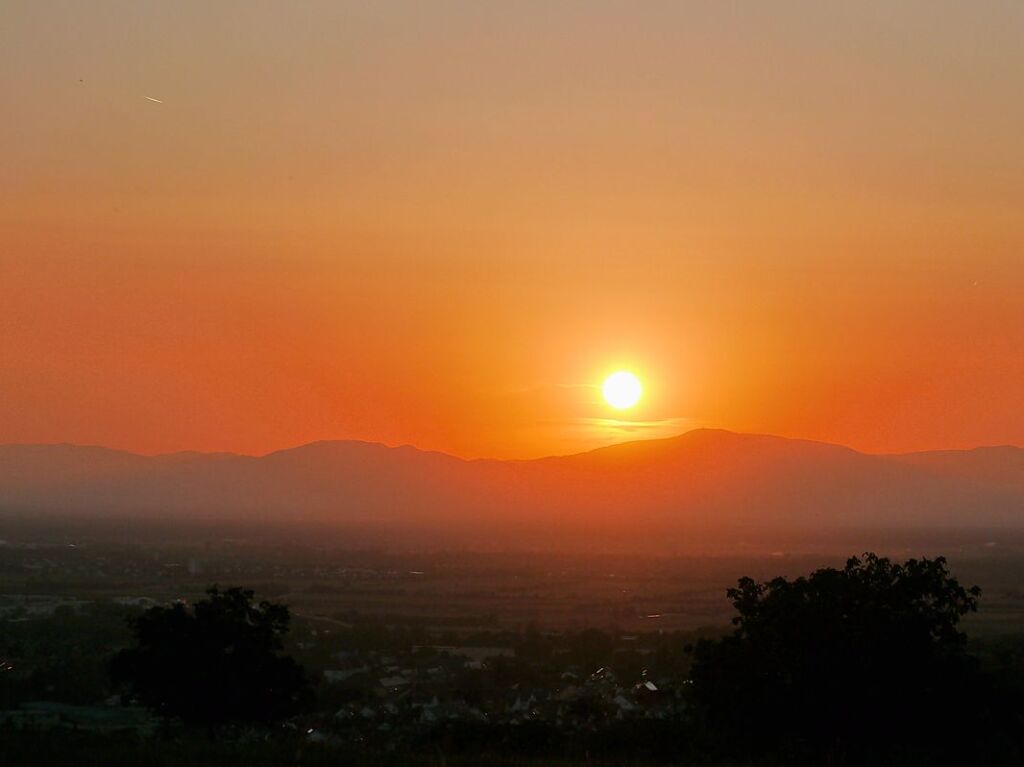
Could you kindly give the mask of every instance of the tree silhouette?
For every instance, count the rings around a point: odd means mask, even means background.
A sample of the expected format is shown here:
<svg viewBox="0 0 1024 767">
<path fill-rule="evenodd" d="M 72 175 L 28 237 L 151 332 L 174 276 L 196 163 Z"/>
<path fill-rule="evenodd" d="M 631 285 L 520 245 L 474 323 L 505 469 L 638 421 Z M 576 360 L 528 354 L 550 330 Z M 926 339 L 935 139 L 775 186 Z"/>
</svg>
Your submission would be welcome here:
<svg viewBox="0 0 1024 767">
<path fill-rule="evenodd" d="M 268 723 L 279 721 L 299 711 L 309 699 L 310 687 L 302 668 L 291 658 L 281 654 L 283 638 L 289 629 L 290 615 L 287 606 L 266 602 L 254 603 L 252 591 L 234 587 L 221 592 L 216 586 L 207 590 L 207 598 L 196 603 L 192 609 L 181 603 L 151 608 L 131 622 L 138 646 L 118 652 L 111 663 L 114 682 L 126 686 L 145 705 L 164 716 L 210 727 L 233 723 Z"/>
<path fill-rule="evenodd" d="M 884 754 L 928 752 L 949 755 L 965 738 L 980 715 L 976 703 L 984 698 L 982 678 L 964 649 L 965 637 L 957 628 L 961 616 L 976 610 L 979 588 L 964 589 L 948 572 L 944 558 L 911 560 L 901 565 L 870 554 L 849 559 L 844 569 L 825 568 L 794 580 L 777 578 L 762 584 L 745 577 L 726 593 L 737 610 L 734 634 L 718 641 L 703 641 L 696 647 L 692 674 L 695 695 L 710 730 L 733 750 L 751 755 L 768 752 L 794 762 L 803 758 L 835 764 L 858 758 L 870 761 Z"/>
</svg>

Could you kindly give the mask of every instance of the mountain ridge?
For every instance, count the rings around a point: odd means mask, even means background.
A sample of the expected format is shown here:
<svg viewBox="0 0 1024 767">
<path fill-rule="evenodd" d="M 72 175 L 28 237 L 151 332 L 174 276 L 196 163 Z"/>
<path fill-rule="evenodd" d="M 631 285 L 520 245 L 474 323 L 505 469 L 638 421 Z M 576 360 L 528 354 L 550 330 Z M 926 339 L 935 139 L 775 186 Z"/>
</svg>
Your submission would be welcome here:
<svg viewBox="0 0 1024 767">
<path fill-rule="evenodd" d="M 991 451 L 1024 451 L 1024 447 L 1007 443 L 990 445 L 984 444 L 966 448 L 942 448 L 912 451 L 882 452 L 869 452 L 835 442 L 798 437 L 789 437 L 759 432 L 741 432 L 723 428 L 699 427 L 672 436 L 649 439 L 628 440 L 585 450 L 562 454 L 552 454 L 527 458 L 465 457 L 444 451 L 419 447 L 410 443 L 391 445 L 373 440 L 351 439 L 320 439 L 256 454 L 231 451 L 208 451 L 188 449 L 157 453 L 144 453 L 92 443 L 84 444 L 69 442 L 24 442 L 0 443 L 0 450 L 11 448 L 68 448 L 78 450 L 93 450 L 149 458 L 166 458 L 176 456 L 214 456 L 256 458 L 264 458 L 277 454 L 321 446 L 340 445 L 357 445 L 385 448 L 389 450 L 409 450 L 424 454 L 436 454 L 467 462 L 492 461 L 517 463 L 576 457 L 636 445 L 653 445 L 677 442 L 693 435 L 726 435 L 734 437 L 767 439 L 785 442 L 834 447 L 863 455 L 890 458 L 906 458 L 915 456 L 939 454 L 960 454 Z"/>
<path fill-rule="evenodd" d="M 634 440 L 579 453 L 522 460 L 468 459 L 441 452 L 355 440 L 321 440 L 256 456 L 187 451 L 149 456 L 97 446 L 49 445 L 0 445 L 0 511 L 239 520 L 249 523 L 359 524 L 434 530 L 441 539 L 455 529 L 495 532 L 529 528 L 555 534 L 601 530 L 676 535 L 715 531 L 791 528 L 811 531 L 837 527 L 968 526 L 1024 527 L 1024 449 L 1011 446 L 967 451 L 925 451 L 907 454 L 870 454 L 832 443 L 700 428 L 659 440 Z"/>
</svg>

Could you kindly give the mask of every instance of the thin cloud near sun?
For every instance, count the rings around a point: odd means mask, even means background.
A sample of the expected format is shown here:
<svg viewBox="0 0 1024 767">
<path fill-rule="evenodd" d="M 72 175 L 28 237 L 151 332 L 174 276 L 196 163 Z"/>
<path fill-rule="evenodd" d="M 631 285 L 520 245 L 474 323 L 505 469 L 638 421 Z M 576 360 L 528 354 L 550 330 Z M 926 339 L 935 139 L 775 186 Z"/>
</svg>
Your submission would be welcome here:
<svg viewBox="0 0 1024 767">
<path fill-rule="evenodd" d="M 691 428 L 695 428 L 695 422 L 689 417 L 673 417 L 664 419 L 650 420 L 636 420 L 609 418 L 590 418 L 576 419 L 579 423 L 618 430 L 623 432 L 646 431 L 663 429 L 672 431 L 672 435 Z"/>
<path fill-rule="evenodd" d="M 615 407 L 608 398 L 606 388 L 609 379 L 618 374 L 630 372 L 628 367 L 609 367 L 589 380 L 566 380 L 505 388 L 494 395 L 503 403 L 503 410 L 518 421 L 515 434 L 526 443 L 547 444 L 546 454 L 567 454 L 605 446 L 619 441 L 673 437 L 704 424 L 691 415 L 681 415 L 678 410 L 665 412 L 660 397 L 648 395 L 645 376 L 632 376 L 642 388 L 639 397 L 632 398 L 625 408 Z"/>
</svg>

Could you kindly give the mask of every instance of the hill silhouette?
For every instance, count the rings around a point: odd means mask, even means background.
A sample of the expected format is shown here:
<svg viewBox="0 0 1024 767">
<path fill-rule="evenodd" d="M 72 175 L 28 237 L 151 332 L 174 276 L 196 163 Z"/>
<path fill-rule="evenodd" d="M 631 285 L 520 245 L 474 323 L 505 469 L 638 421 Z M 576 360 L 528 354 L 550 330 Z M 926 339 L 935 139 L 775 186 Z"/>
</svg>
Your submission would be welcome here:
<svg viewBox="0 0 1024 767">
<path fill-rule="evenodd" d="M 441 453 L 355 441 L 319 441 L 257 457 L 231 454 L 179 453 L 149 457 L 105 448 L 64 445 L 0 445 L 0 512 L 125 515 L 140 518 L 227 520 L 276 523 L 355 524 L 434 532 L 439 540 L 452 531 L 489 535 L 497 532 L 673 534 L 755 534 L 764 529 L 807 531 L 895 528 L 1017 528 L 1024 522 L 1024 449 L 1011 447 L 874 456 L 833 444 L 701 428 L 673 438 L 623 443 L 579 454 L 528 460 L 467 460 Z"/>
</svg>

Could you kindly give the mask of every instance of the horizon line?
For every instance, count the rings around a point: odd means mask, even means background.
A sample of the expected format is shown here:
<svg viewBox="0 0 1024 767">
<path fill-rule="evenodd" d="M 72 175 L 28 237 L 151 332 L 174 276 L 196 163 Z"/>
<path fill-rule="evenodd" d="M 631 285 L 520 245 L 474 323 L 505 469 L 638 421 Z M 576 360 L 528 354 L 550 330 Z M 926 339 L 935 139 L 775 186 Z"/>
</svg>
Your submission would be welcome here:
<svg viewBox="0 0 1024 767">
<path fill-rule="evenodd" d="M 84 449 L 98 449 L 146 458 L 162 458 L 187 455 L 210 456 L 226 456 L 259 459 L 320 444 L 342 443 L 367 445 L 393 450 L 410 449 L 425 454 L 435 454 L 466 462 L 481 462 L 486 461 L 520 463 L 580 456 L 634 444 L 668 442 L 701 432 L 714 432 L 743 437 L 771 438 L 791 442 L 810 443 L 844 449 L 866 456 L 895 457 L 931 453 L 958 452 L 971 452 L 976 450 L 1005 448 L 1024 449 L 1024 446 L 1009 443 L 997 444 L 980 444 L 969 447 L 936 448 L 920 450 L 880 452 L 870 452 L 836 442 L 799 437 L 791 437 L 759 432 L 744 432 L 714 427 L 696 427 L 671 436 L 626 440 L 580 451 L 523 458 L 500 458 L 487 456 L 467 457 L 441 450 L 420 447 L 410 443 L 389 444 L 381 441 L 353 438 L 322 438 L 260 453 L 247 453 L 223 450 L 209 450 L 186 449 L 152 453 L 112 447 L 106 445 L 68 442 L 24 442 L 0 443 L 0 448 L 33 447 L 66 447 Z"/>
</svg>

